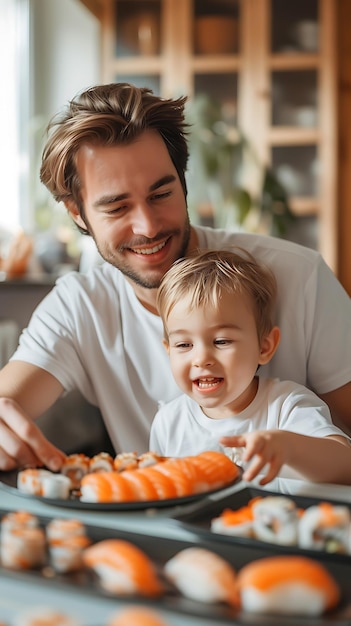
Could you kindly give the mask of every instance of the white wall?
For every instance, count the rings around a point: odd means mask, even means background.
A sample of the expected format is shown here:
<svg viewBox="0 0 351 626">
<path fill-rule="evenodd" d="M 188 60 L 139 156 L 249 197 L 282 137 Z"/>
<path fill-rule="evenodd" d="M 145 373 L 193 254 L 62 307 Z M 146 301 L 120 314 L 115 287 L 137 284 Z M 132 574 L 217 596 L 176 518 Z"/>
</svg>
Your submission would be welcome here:
<svg viewBox="0 0 351 626">
<path fill-rule="evenodd" d="M 39 169 L 45 128 L 50 119 L 63 108 L 72 97 L 85 88 L 100 82 L 100 29 L 98 21 L 79 0 L 30 0 L 30 30 L 31 34 L 30 51 L 31 64 L 30 97 L 30 159 L 29 192 L 33 226 L 34 219 L 34 208 L 44 202 L 48 193 L 39 181 Z"/>
<path fill-rule="evenodd" d="M 32 11 L 33 95 L 32 101 L 35 113 L 51 116 L 79 91 L 84 88 L 100 81 L 100 56 L 99 21 L 77 0 L 32 0 Z"/>
</svg>

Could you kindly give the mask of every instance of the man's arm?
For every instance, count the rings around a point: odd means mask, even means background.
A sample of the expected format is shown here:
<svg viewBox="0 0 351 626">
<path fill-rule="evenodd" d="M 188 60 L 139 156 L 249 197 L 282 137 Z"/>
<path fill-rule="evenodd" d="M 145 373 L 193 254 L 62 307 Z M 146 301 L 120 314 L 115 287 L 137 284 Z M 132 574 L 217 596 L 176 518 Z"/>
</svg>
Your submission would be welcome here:
<svg viewBox="0 0 351 626">
<path fill-rule="evenodd" d="M 336 425 L 349 435 L 351 435 L 351 380 L 350 382 L 337 389 L 325 394 L 318 394 L 325 403 L 329 406 L 333 421 Z"/>
<path fill-rule="evenodd" d="M 44 370 L 33 365 L 19 361 L 11 361 L 0 372 L 0 470 L 9 470 L 19 466 L 28 465 L 44 465 L 53 470 L 59 470 L 65 455 L 47 440 L 33 421 L 43 413 L 56 401 L 63 391 L 63 387 L 56 378 Z"/>
</svg>

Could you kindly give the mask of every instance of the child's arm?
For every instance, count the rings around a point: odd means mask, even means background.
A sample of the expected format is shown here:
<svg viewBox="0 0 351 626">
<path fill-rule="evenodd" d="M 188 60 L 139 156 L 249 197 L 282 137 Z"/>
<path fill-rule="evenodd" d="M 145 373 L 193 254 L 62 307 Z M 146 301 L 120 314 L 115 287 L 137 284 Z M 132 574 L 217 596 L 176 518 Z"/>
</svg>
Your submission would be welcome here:
<svg viewBox="0 0 351 626">
<path fill-rule="evenodd" d="M 252 461 L 244 472 L 243 479 L 249 481 L 256 477 L 262 470 L 267 463 L 269 467 L 265 476 L 260 480 L 260 484 L 265 485 L 276 477 L 284 464 L 288 465 L 312 482 L 321 482 L 351 485 L 351 447 L 348 438 L 336 435 L 325 437 L 313 437 L 282 430 L 270 430 L 266 431 L 256 431 L 241 435 L 221 438 L 220 443 L 228 447 L 244 447 L 245 449 L 242 459 L 245 462 Z"/>
</svg>

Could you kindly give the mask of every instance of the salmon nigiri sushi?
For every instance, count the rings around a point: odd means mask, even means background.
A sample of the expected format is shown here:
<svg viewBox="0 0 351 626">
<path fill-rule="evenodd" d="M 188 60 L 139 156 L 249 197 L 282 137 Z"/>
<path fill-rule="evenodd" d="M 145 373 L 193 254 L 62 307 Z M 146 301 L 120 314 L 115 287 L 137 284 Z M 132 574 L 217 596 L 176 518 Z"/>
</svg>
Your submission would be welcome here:
<svg viewBox="0 0 351 626">
<path fill-rule="evenodd" d="M 151 597 L 156 597 L 162 594 L 163 587 L 158 577 L 156 569 L 153 563 L 143 551 L 130 542 L 124 540 L 114 539 L 105 539 L 87 548 L 83 554 L 83 561 L 86 566 L 94 571 L 99 578 L 101 586 L 108 591 L 118 594 L 125 595 L 132 595 L 134 594 Z"/>
<path fill-rule="evenodd" d="M 157 471 L 153 465 L 148 467 L 138 469 L 138 473 L 147 477 L 152 483 L 155 489 L 157 496 L 155 499 L 161 500 L 168 499 L 172 499 L 177 497 L 177 488 L 175 482 L 171 476 L 161 472 Z"/>
<path fill-rule="evenodd" d="M 81 493 L 80 500 L 86 502 L 129 502 L 137 499 L 132 483 L 124 478 L 125 471 L 122 473 L 106 471 L 107 472 L 95 472 L 87 474 L 82 478 L 80 487 Z"/>
<path fill-rule="evenodd" d="M 169 459 L 169 460 L 159 463 L 153 466 L 154 470 L 163 474 L 171 479 L 175 487 L 177 497 L 185 497 L 194 494 L 194 486 L 190 476 L 185 472 L 179 459 Z"/>
<path fill-rule="evenodd" d="M 238 606 L 238 599 L 236 573 L 232 566 L 224 559 L 215 553 L 207 549 L 199 547 L 190 547 L 180 551 L 167 562 L 164 567 L 165 573 L 167 577 L 177 588 L 183 595 L 194 600 L 207 603 L 225 602 L 230 605 L 234 606 Z"/>
<path fill-rule="evenodd" d="M 131 606 L 113 615 L 108 622 L 108 626 L 168 626 L 159 613 L 154 610 L 141 606 Z"/>
<path fill-rule="evenodd" d="M 208 489 L 212 489 L 212 490 L 223 487 L 237 478 L 240 472 L 239 467 L 228 458 L 223 452 L 208 450 L 192 457 L 191 458 L 192 462 L 201 470 L 204 479 L 208 485 Z"/>
<path fill-rule="evenodd" d="M 260 559 L 250 562 L 241 569 L 238 574 L 238 584 L 241 600 L 241 604 L 244 611 L 258 613 L 318 616 L 336 607 L 340 599 L 340 590 L 335 580 L 321 563 L 309 558 L 300 556 L 280 555 Z"/>
</svg>

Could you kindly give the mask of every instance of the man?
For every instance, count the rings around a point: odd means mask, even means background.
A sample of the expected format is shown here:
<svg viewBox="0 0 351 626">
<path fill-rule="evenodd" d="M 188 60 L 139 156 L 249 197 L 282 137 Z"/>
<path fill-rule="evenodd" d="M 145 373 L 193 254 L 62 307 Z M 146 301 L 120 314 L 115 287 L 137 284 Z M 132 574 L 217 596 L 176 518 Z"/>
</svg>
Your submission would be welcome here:
<svg viewBox="0 0 351 626">
<path fill-rule="evenodd" d="M 51 133 L 43 153 L 41 179 L 58 201 L 62 201 L 80 230 L 92 236 L 105 263 L 86 274 L 72 273 L 62 277 L 37 309 L 13 357 L 0 373 L 0 470 L 11 469 L 19 464 L 42 463 L 53 469 L 59 469 L 64 454 L 46 440 L 33 422 L 65 392 L 77 388 L 89 402 L 99 407 L 116 451 L 147 450 L 150 423 L 159 405 L 174 398 L 180 391 L 172 377 L 167 355 L 162 345 L 162 323 L 155 307 L 156 290 L 163 275 L 175 260 L 197 249 L 242 247 L 271 267 L 276 276 L 279 293 L 275 321 L 281 328 L 281 343 L 270 364 L 263 366 L 260 375 L 290 379 L 310 387 L 329 404 L 334 419 L 351 427 L 351 303 L 349 297 L 318 254 L 311 250 L 275 238 L 227 232 L 191 226 L 187 214 L 185 173 L 188 156 L 184 115 L 185 98 L 162 100 L 150 91 L 123 84 L 100 85 L 84 92 L 70 103 L 67 111 L 50 126 Z"/>
</svg>

